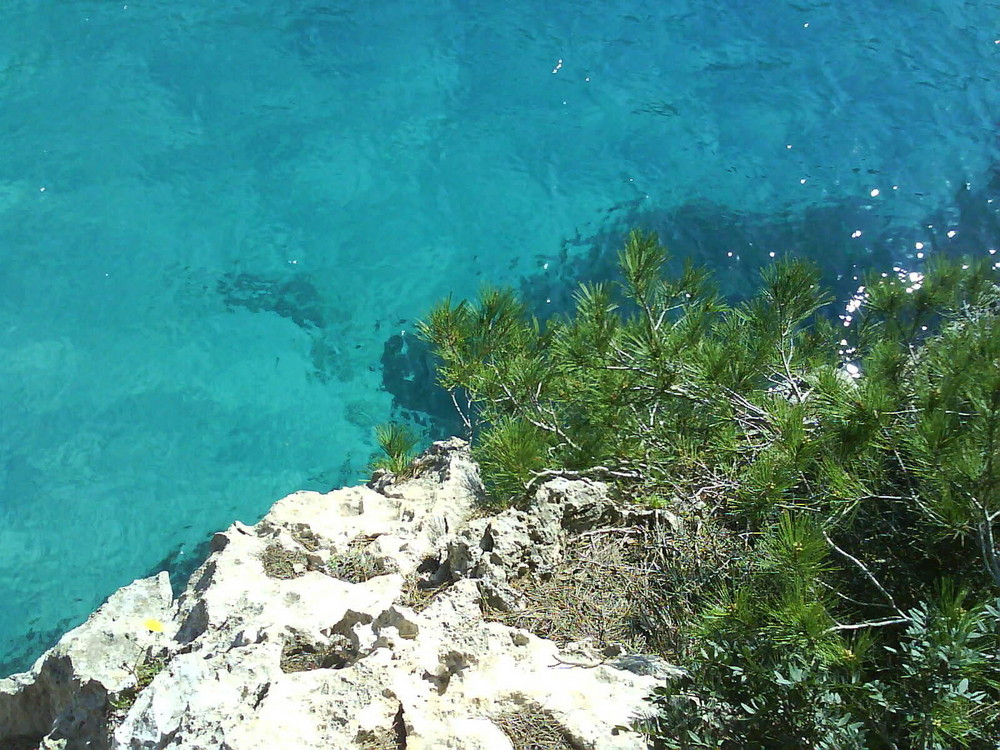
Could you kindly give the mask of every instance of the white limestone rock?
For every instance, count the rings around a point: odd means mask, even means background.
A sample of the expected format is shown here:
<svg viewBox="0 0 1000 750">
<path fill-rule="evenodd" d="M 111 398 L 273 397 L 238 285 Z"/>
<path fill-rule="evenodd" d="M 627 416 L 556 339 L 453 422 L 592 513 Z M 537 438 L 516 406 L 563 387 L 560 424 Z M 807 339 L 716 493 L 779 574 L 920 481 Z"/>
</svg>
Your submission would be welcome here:
<svg viewBox="0 0 1000 750">
<path fill-rule="evenodd" d="M 67 739 L 74 747 L 105 747 L 105 709 L 109 697 L 135 684 L 134 665 L 147 650 L 160 651 L 170 643 L 172 594 L 167 573 L 157 576 L 137 581 L 119 590 L 83 624 L 66 634 L 56 645 L 37 660 L 30 671 L 0 680 L 0 741 L 18 737 L 37 738 L 50 734 L 53 739 Z M 151 631 L 146 625 L 152 620 L 163 626 L 164 632 Z"/>
<path fill-rule="evenodd" d="M 575 747 L 612 750 L 646 747 L 641 736 L 614 729 L 649 710 L 645 699 L 658 678 L 603 663 L 577 666 L 549 640 L 482 618 L 481 603 L 485 583 L 501 585 L 526 571 L 554 566 L 568 532 L 602 520 L 610 507 L 600 485 L 562 481 L 541 488 L 531 508 L 469 522 L 483 489 L 465 442 L 454 440 L 436 445 L 414 464 L 415 478 L 402 483 L 381 475 L 370 485 L 326 493 L 298 492 L 283 499 L 253 528 L 238 523 L 213 538 L 212 553 L 171 608 L 166 576 L 139 582 L 119 592 L 87 623 L 43 657 L 31 674 L 0 682 L 0 717 L 17 722 L 12 733 L 40 737 L 57 725 L 53 738 L 67 738 L 67 748 L 230 750 L 324 749 L 391 746 L 403 736 L 408 750 L 455 748 L 493 750 L 512 748 L 498 716 L 544 711 Z M 132 675 L 118 666 L 126 654 L 159 642 L 165 640 L 165 666 L 138 695 L 118 726 L 103 728 L 95 719 L 109 695 L 127 688 Z M 420 613 L 407 605 L 407 587 L 419 570 L 450 583 Z M 165 634 L 151 634 L 140 625 L 147 616 L 167 623 Z M 27 705 L 44 705 L 46 711 L 30 719 Z M 97 727 L 74 736 L 70 727 Z M 9 724 L 0 722 L 1 742 Z"/>
</svg>

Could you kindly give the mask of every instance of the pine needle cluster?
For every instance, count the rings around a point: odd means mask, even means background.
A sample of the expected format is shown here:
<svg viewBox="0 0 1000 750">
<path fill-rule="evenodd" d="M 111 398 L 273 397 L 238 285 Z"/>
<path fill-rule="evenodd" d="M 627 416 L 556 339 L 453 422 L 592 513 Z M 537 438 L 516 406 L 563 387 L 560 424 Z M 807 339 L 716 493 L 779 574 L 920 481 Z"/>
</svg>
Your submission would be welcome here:
<svg viewBox="0 0 1000 750">
<path fill-rule="evenodd" d="M 382 454 L 370 462 L 370 469 L 387 471 L 399 478 L 405 478 L 409 471 L 412 461 L 416 454 L 414 449 L 418 442 L 418 438 L 404 425 L 389 423 L 375 427 L 376 439 Z"/>
<path fill-rule="evenodd" d="M 470 432 L 494 503 L 516 505 L 537 482 L 555 474 L 611 480 L 625 496 L 707 514 L 747 541 L 741 560 L 685 625 L 687 677 L 666 685 L 657 698 L 663 716 L 652 737 L 662 747 L 996 747 L 1000 733 L 1000 377 L 1000 294 L 993 265 L 970 260 L 932 264 L 921 278 L 867 277 L 856 319 L 847 329 L 824 309 L 832 302 L 812 265 L 782 260 L 763 272 L 758 293 L 737 305 L 726 303 L 704 270 L 688 266 L 675 276 L 664 274 L 667 254 L 653 235 L 633 232 L 620 253 L 621 282 L 579 286 L 573 314 L 541 324 L 511 290 L 486 290 L 476 302 L 446 300 L 433 309 L 420 328 L 440 359 L 439 381 L 452 395 Z"/>
</svg>

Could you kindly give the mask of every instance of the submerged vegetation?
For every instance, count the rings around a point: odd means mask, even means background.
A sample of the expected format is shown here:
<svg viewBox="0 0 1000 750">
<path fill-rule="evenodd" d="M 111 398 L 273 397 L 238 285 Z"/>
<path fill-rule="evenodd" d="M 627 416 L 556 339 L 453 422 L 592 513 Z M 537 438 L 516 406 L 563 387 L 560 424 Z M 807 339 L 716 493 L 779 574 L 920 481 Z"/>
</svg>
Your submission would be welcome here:
<svg viewBox="0 0 1000 750">
<path fill-rule="evenodd" d="M 675 276 L 665 275 L 666 253 L 652 234 L 632 233 L 620 255 L 621 282 L 579 286 L 574 314 L 540 323 L 511 290 L 486 290 L 476 303 L 445 301 L 432 310 L 420 330 L 440 359 L 438 375 L 462 413 L 495 505 L 519 504 L 537 483 L 553 475 L 592 477 L 611 482 L 626 500 L 671 508 L 695 530 L 717 529 L 731 560 L 687 587 L 683 579 L 660 599 L 669 614 L 651 619 L 676 631 L 657 641 L 680 644 L 668 654 L 686 673 L 658 691 L 659 722 L 647 730 L 658 747 L 988 748 L 1000 746 L 1000 357 L 1000 294 L 993 265 L 975 261 L 932 264 L 921 278 L 870 277 L 849 328 L 823 310 L 831 301 L 810 264 L 782 261 L 763 271 L 759 292 L 736 306 L 723 300 L 706 271 L 688 266 Z M 400 467 L 413 445 L 385 435 L 386 457 Z"/>
</svg>

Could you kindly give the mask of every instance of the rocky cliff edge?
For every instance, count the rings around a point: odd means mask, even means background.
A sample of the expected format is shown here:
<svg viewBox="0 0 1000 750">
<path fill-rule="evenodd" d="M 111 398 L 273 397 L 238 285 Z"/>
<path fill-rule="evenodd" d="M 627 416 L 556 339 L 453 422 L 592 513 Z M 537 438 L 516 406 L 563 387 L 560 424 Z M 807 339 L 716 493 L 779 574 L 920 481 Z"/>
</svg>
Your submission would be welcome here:
<svg viewBox="0 0 1000 750">
<path fill-rule="evenodd" d="M 66 635 L 27 672 L 0 681 L 0 748 L 189 748 L 193 750 L 423 749 L 516 750 L 529 747 L 618 749 L 646 747 L 644 739 L 624 727 L 650 710 L 645 700 L 663 669 L 627 653 L 612 659 L 578 644 L 571 654 L 528 631 L 483 618 L 484 609 L 516 610 L 520 602 L 511 582 L 527 573 L 542 573 L 556 563 L 568 539 L 609 521 L 615 512 L 600 483 L 556 479 L 540 487 L 528 508 L 486 517 L 478 511 L 484 490 L 466 443 L 456 439 L 436 444 L 413 464 L 409 481 L 378 474 L 369 485 L 326 493 L 298 492 L 279 501 L 255 527 L 236 523 L 212 539 L 210 555 L 175 601 L 165 572 L 118 590 L 87 622 Z"/>
</svg>

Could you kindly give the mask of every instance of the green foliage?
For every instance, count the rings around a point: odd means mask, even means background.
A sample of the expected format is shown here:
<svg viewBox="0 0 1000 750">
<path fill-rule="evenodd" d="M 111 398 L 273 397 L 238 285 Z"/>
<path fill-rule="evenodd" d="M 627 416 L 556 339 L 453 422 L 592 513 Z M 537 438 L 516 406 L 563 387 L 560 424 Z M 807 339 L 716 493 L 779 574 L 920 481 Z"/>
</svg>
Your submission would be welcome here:
<svg viewBox="0 0 1000 750">
<path fill-rule="evenodd" d="M 889 693 L 879 703 L 886 713 L 882 721 L 900 724 L 918 748 L 996 747 L 1000 740 L 996 732 L 1000 723 L 1000 673 L 996 662 L 1000 649 L 1000 599 L 991 604 L 968 603 L 968 592 L 945 581 L 934 601 L 930 604 L 922 603 L 909 612 L 911 619 L 899 647 L 886 649 L 897 655 L 899 665 L 894 684 L 877 686 L 882 693 Z"/>
<path fill-rule="evenodd" d="M 870 631 L 829 637 L 825 649 L 810 649 L 771 638 L 775 622 L 779 631 L 789 626 L 787 611 L 768 610 L 745 593 L 730 597 L 722 610 L 718 603 L 704 614 L 709 619 L 721 617 L 737 624 L 726 630 L 716 627 L 699 641 L 699 649 L 689 660 L 687 673 L 656 691 L 655 702 L 661 711 L 654 725 L 647 729 L 655 747 L 675 749 L 708 748 L 846 748 L 903 747 L 939 750 L 950 748 L 997 748 L 1000 723 L 1000 693 L 996 657 L 1000 643 L 1000 603 L 962 607 L 966 594 L 947 587 L 934 602 L 920 604 L 908 612 L 909 623 L 895 646 L 882 646 Z M 762 628 L 758 616 L 772 624 Z"/>
<path fill-rule="evenodd" d="M 824 311 L 832 297 L 821 288 L 815 268 L 801 261 L 779 261 L 763 272 L 759 292 L 737 305 L 722 301 L 706 272 L 689 266 L 673 278 L 663 272 L 668 255 L 653 235 L 633 232 L 620 253 L 621 282 L 579 286 L 574 313 L 541 325 L 510 290 L 487 290 L 476 303 L 444 301 L 420 328 L 440 358 L 439 382 L 471 407 L 465 415 L 494 504 L 517 503 L 529 487 L 552 472 L 615 481 L 623 494 L 635 498 L 693 498 L 715 526 L 744 541 L 710 593 L 700 581 L 674 614 L 651 621 L 677 623 L 678 632 L 658 642 L 678 643 L 689 676 L 663 688 L 658 698 L 663 719 L 653 738 L 664 747 L 999 747 L 1000 671 L 997 604 L 1000 575 L 1000 304 L 996 270 L 988 262 L 935 262 L 922 278 L 866 277 L 863 304 L 849 329 L 833 323 Z M 946 581 L 962 580 L 961 592 Z"/>
<path fill-rule="evenodd" d="M 818 289 L 815 270 L 801 263 L 778 264 L 766 277 L 761 295 L 732 310 L 720 300 L 704 271 L 688 266 L 677 280 L 659 275 L 666 254 L 652 235 L 633 233 L 621 254 L 623 299 L 608 285 L 582 285 L 577 292 L 575 315 L 543 325 L 529 316 L 511 291 L 486 290 L 477 304 L 447 300 L 433 309 L 419 329 L 440 357 L 439 382 L 447 389 L 467 395 L 476 408 L 471 418 L 481 439 L 480 457 L 504 472 L 493 485 L 509 494 L 497 500 L 510 503 L 541 467 L 536 459 L 544 457 L 543 467 L 585 471 L 607 464 L 610 469 L 647 464 L 646 478 L 655 485 L 665 476 L 693 488 L 717 467 L 743 466 L 736 419 L 759 420 L 757 413 L 741 414 L 748 406 L 729 397 L 768 389 L 817 357 L 816 348 L 803 333 L 803 324 L 828 300 Z M 510 431 L 507 418 L 535 427 L 531 445 L 546 451 L 530 461 L 491 456 L 493 444 L 510 454 L 510 441 L 490 436 L 494 430 Z M 744 349 L 733 348 L 736 341 L 748 343 Z M 825 360 L 833 367 L 832 353 Z"/>
<path fill-rule="evenodd" d="M 407 475 L 411 462 L 415 455 L 414 449 L 418 442 L 418 438 L 410 432 L 409 428 L 393 423 L 376 426 L 376 439 L 384 455 L 372 461 L 371 470 L 384 469 L 394 474 L 398 477 L 403 477 Z"/>
<path fill-rule="evenodd" d="M 122 665 L 134 676 L 135 683 L 109 699 L 109 707 L 119 716 L 124 717 L 135 703 L 140 693 L 151 684 L 154 678 L 166 667 L 167 659 L 162 656 L 153 656 L 147 651 L 142 651 L 132 665 L 126 664 Z"/>
<path fill-rule="evenodd" d="M 545 468 L 549 445 L 545 433 L 530 423 L 507 416 L 502 418 L 489 430 L 483 433 L 482 440 L 473 453 L 483 471 L 488 490 L 493 497 L 514 497 L 523 490 L 523 478 Z"/>
</svg>

